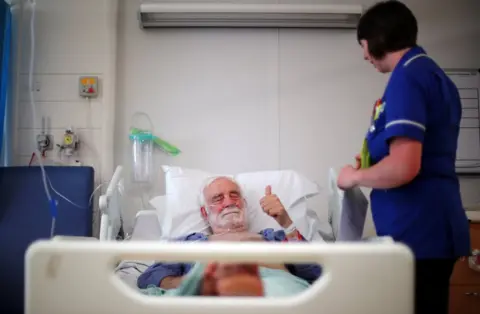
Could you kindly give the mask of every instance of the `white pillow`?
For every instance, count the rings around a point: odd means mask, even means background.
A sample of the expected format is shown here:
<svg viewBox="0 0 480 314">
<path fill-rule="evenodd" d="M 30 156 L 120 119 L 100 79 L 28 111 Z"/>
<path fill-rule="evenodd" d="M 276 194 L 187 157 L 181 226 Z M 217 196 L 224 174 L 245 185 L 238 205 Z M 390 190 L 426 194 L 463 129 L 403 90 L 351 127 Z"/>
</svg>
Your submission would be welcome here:
<svg viewBox="0 0 480 314">
<path fill-rule="evenodd" d="M 306 199 L 319 193 L 317 185 L 297 172 L 290 170 L 270 171 L 243 173 L 235 175 L 214 174 L 201 170 L 167 166 L 161 166 L 165 172 L 167 200 L 161 209 L 155 205 L 154 198 L 150 203 L 158 210 L 164 211 L 162 224 L 163 234 L 173 238 L 185 235 L 194 232 L 209 232 L 208 224 L 201 218 L 199 198 L 202 188 L 208 178 L 220 175 L 232 177 L 240 184 L 247 202 L 249 222 L 249 230 L 255 233 L 267 228 L 281 229 L 277 222 L 271 217 L 264 213 L 260 206 L 259 201 L 264 196 L 265 186 L 272 185 L 272 192 L 278 196 L 286 208 L 297 227 L 308 240 L 319 240 L 319 233 L 317 229 L 318 223 L 312 215 L 308 213 Z"/>
<path fill-rule="evenodd" d="M 272 192 L 276 194 L 282 201 L 286 207 L 292 206 L 296 202 L 318 194 L 319 190 L 317 185 L 299 173 L 293 170 L 263 171 L 243 173 L 235 175 L 210 173 L 202 170 L 185 168 L 173 166 L 161 166 L 165 173 L 166 185 L 166 194 L 188 195 L 192 193 L 197 200 L 196 206 L 198 206 L 198 197 L 204 184 L 208 178 L 219 176 L 227 176 L 233 178 L 240 184 L 242 189 L 256 193 L 256 196 L 264 196 L 265 187 L 269 184 L 272 188 Z"/>
<path fill-rule="evenodd" d="M 247 191 L 254 200 L 259 200 L 254 204 L 248 204 L 251 206 L 255 206 L 261 211 L 260 205 L 258 202 L 265 194 L 265 187 L 269 185 L 272 187 L 272 192 L 278 196 L 286 208 L 293 208 L 296 203 L 304 201 L 308 198 L 319 194 L 319 188 L 315 183 L 309 180 L 301 174 L 292 170 L 280 170 L 276 171 L 267 171 L 243 173 L 235 175 L 234 178 L 241 186 L 246 191 Z"/>
<path fill-rule="evenodd" d="M 155 208 L 158 213 L 158 219 L 160 223 L 162 232 L 162 238 L 175 238 L 188 235 L 193 232 L 198 232 L 209 233 L 209 227 L 201 215 L 200 208 L 198 205 L 192 206 L 195 202 L 191 195 L 182 196 L 174 194 L 158 196 L 150 200 L 150 204 Z M 188 201 L 187 198 L 191 198 Z"/>
</svg>

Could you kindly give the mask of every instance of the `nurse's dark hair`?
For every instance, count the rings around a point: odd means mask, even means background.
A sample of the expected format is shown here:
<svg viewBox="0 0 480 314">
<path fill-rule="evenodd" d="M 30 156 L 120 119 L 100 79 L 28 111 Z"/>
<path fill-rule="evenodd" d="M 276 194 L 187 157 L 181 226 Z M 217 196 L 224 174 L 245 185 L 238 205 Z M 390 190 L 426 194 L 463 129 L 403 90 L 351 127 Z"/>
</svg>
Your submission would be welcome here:
<svg viewBox="0 0 480 314">
<path fill-rule="evenodd" d="M 368 9 L 360 18 L 357 29 L 357 39 L 360 44 L 360 40 L 367 40 L 369 52 L 375 59 L 382 59 L 388 53 L 394 52 L 409 48 L 416 46 L 418 30 L 417 20 L 412 12 L 406 5 L 399 1 L 393 0 L 378 2 Z"/>
</svg>

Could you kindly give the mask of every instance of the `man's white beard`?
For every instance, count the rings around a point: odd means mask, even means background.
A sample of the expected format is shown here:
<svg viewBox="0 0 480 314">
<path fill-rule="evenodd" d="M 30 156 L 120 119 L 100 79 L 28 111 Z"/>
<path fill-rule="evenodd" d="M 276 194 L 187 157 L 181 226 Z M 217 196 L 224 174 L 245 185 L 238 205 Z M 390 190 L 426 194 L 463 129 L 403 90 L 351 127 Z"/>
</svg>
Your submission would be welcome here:
<svg viewBox="0 0 480 314">
<path fill-rule="evenodd" d="M 223 209 L 219 214 L 209 216 L 209 221 L 211 226 L 215 228 L 228 229 L 232 229 L 232 230 L 246 227 L 246 218 L 245 213 L 246 215 L 245 209 L 241 209 L 235 206 L 234 206 Z"/>
</svg>

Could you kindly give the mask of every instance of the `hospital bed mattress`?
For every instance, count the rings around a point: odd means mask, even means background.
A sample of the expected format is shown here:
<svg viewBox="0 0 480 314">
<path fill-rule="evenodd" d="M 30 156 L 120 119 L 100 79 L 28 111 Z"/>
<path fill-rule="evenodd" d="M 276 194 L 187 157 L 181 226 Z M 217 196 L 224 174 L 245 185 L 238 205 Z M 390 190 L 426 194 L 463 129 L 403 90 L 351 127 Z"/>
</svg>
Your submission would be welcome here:
<svg viewBox="0 0 480 314">
<path fill-rule="evenodd" d="M 50 238 L 51 222 L 51 214 L 45 190 L 43 185 L 40 167 L 7 167 L 0 169 L 0 250 L 1 254 L 0 263 L 0 311 L 11 313 L 23 313 L 24 287 L 24 255 L 28 247 L 34 240 Z M 94 170 L 90 167 L 45 167 L 48 178 L 54 189 L 72 202 L 72 204 L 58 195 L 50 188 L 51 196 L 58 201 L 58 214 L 56 225 L 55 234 L 70 236 L 92 236 L 92 208 L 89 200 L 94 188 Z"/>
</svg>

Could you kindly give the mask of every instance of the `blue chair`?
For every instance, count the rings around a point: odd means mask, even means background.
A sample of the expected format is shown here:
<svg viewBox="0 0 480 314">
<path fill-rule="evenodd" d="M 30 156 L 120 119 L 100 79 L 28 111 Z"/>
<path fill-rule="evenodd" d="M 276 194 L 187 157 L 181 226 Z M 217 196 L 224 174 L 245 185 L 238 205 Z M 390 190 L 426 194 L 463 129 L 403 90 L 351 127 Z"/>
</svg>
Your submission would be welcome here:
<svg viewBox="0 0 480 314">
<path fill-rule="evenodd" d="M 25 253 L 29 245 L 34 241 L 41 239 L 48 239 L 50 236 L 52 220 L 51 211 L 42 180 L 42 175 L 40 167 L 2 167 L 0 171 L 0 301 L 0 311 L 7 313 L 24 313 L 24 283 Z M 55 235 L 74 236 L 92 236 L 93 205 L 89 202 L 94 189 L 94 169 L 90 167 L 45 167 L 48 178 L 55 190 L 71 201 L 71 203 L 59 196 L 49 186 L 51 197 L 58 201 Z"/>
</svg>

